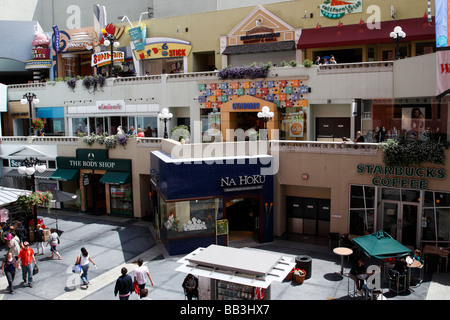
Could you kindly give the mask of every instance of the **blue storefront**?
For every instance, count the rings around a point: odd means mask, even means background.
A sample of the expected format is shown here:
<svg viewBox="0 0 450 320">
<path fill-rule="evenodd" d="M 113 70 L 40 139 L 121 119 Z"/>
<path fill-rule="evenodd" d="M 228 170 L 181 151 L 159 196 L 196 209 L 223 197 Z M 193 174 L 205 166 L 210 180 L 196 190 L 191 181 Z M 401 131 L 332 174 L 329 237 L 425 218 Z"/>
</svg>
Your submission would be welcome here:
<svg viewBox="0 0 450 320">
<path fill-rule="evenodd" d="M 246 234 L 258 242 L 273 242 L 273 175 L 269 174 L 273 158 L 269 156 L 230 157 L 217 159 L 197 159 L 190 161 L 175 159 L 163 151 L 152 151 L 151 156 L 151 168 L 152 204 L 155 214 L 155 227 L 159 231 L 160 237 L 171 255 L 188 253 L 200 247 L 206 247 L 213 244 L 227 245 L 228 235 L 216 235 L 216 226 L 217 222 L 227 221 L 230 232 L 237 232 Z"/>
</svg>

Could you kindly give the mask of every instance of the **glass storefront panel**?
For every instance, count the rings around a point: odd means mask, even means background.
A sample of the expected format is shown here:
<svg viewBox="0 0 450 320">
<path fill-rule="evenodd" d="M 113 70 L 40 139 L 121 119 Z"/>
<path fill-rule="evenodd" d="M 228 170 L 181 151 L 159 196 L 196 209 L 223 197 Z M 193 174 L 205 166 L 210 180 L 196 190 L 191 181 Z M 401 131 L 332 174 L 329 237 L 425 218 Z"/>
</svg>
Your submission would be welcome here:
<svg viewBox="0 0 450 320">
<path fill-rule="evenodd" d="M 350 234 L 359 235 L 364 235 L 372 233 L 375 231 L 375 194 L 375 187 L 366 186 L 350 185 L 350 223 L 349 230 Z"/>
<path fill-rule="evenodd" d="M 160 209 L 163 227 L 161 228 L 167 232 L 167 238 L 174 238 L 206 234 L 211 234 L 215 233 L 215 224 L 218 214 L 221 213 L 222 200 L 218 198 L 202 200 L 183 201 L 175 202 L 164 202 L 160 197 Z"/>
<path fill-rule="evenodd" d="M 110 186 L 111 208 L 111 214 L 133 215 L 133 204 L 132 200 L 131 183 L 126 185 L 114 186 Z"/>
<path fill-rule="evenodd" d="M 139 127 L 140 128 L 144 131 L 144 134 L 149 134 L 145 136 L 148 137 L 157 137 L 157 132 L 158 118 L 156 117 L 136 117 L 137 122 L 135 127 L 136 133 Z M 151 130 L 146 132 L 145 130 L 149 129 L 148 128 L 149 126 Z M 151 136 L 150 134 L 151 131 Z"/>
<path fill-rule="evenodd" d="M 446 208 L 448 209 L 438 209 L 436 210 L 437 230 L 437 240 L 440 241 L 449 241 L 450 239 L 450 208 Z"/>
<path fill-rule="evenodd" d="M 420 140 L 424 141 L 429 140 L 442 141 L 447 140 L 448 131 L 449 131 L 447 122 L 448 114 L 448 98 L 439 102 L 433 98 L 408 98 L 404 99 L 390 99 L 368 100 L 363 101 L 363 109 L 362 130 L 366 142 L 383 142 L 390 139 L 395 140 Z"/>
<path fill-rule="evenodd" d="M 72 118 L 72 125 L 73 135 L 76 136 L 83 133 L 88 134 L 88 119 L 86 118 Z"/>
<path fill-rule="evenodd" d="M 383 188 L 382 191 L 382 199 L 385 200 L 400 201 L 400 189 L 395 189 Z"/>
<path fill-rule="evenodd" d="M 436 227 L 435 218 L 434 219 L 435 214 L 434 209 L 424 209 L 423 213 L 422 222 L 422 240 L 427 241 L 435 241 L 436 239 L 436 230 L 435 225 Z"/>
</svg>

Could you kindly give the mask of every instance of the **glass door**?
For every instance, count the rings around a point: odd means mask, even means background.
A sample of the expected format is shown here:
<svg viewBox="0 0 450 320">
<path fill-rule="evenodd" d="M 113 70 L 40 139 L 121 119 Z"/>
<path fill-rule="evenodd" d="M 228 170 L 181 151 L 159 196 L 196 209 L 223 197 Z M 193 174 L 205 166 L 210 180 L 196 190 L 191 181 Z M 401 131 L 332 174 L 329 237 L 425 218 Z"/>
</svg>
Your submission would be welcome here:
<svg viewBox="0 0 450 320">
<path fill-rule="evenodd" d="M 404 245 L 413 247 L 417 245 L 418 212 L 419 212 L 417 204 L 413 204 L 398 202 L 390 202 L 384 201 L 382 206 L 383 210 L 383 230 L 389 234 L 395 239 Z"/>
<path fill-rule="evenodd" d="M 410 204 L 406 204 L 402 203 L 402 219 L 399 232 L 401 237 L 401 243 L 406 246 L 416 247 L 417 233 L 418 207 L 417 205 Z"/>
<path fill-rule="evenodd" d="M 398 230 L 399 208 L 399 203 L 397 202 L 385 202 L 387 201 L 383 202 L 383 229 L 386 233 L 390 234 L 393 238 L 399 241 L 398 236 Z"/>
</svg>

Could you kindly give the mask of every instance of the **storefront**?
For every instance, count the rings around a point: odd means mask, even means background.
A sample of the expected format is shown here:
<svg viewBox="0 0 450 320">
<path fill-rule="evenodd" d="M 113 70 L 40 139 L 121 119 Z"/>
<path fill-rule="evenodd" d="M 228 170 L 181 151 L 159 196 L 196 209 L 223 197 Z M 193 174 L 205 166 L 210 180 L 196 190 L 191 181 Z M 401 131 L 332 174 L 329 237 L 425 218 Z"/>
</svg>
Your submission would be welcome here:
<svg viewBox="0 0 450 320">
<path fill-rule="evenodd" d="M 111 135 L 117 134 L 118 127 L 121 126 L 122 130 L 127 134 L 132 125 L 135 129 L 135 135 L 139 127 L 143 130 L 150 126 L 153 132 L 153 136 L 157 136 L 158 121 L 157 117 L 159 110 L 159 104 L 130 104 L 125 102 L 125 100 L 107 100 L 105 101 L 96 101 L 96 105 L 88 106 L 71 106 L 67 107 L 69 132 L 74 136 L 80 133 L 92 134 L 90 133 L 101 134 L 105 132 Z"/>
<path fill-rule="evenodd" d="M 61 182 L 62 186 L 61 190 L 79 194 L 81 199 L 81 211 L 96 212 L 133 216 L 133 199 L 131 175 L 131 159 L 113 159 L 108 157 L 108 150 L 104 149 L 76 149 L 76 157 L 57 157 L 57 164 L 58 168 L 50 178 Z"/>
<path fill-rule="evenodd" d="M 219 129 L 222 134 L 222 141 L 226 139 L 225 135 L 228 129 L 236 130 L 241 129 L 248 134 L 251 128 L 257 132 L 264 127 L 264 121 L 256 115 L 267 105 L 274 114 L 273 118 L 268 121 L 266 126 L 270 139 L 272 129 L 279 129 L 280 140 L 306 140 L 308 132 L 307 127 L 308 102 L 307 97 L 311 90 L 308 86 L 307 77 L 296 77 L 295 79 L 277 80 L 268 79 L 264 80 L 240 80 L 198 84 L 199 95 L 197 99 L 199 103 L 202 126 L 202 133 L 206 136 L 214 136 L 215 130 Z"/>
<path fill-rule="evenodd" d="M 279 254 L 245 250 L 221 246 L 212 245 L 205 248 L 199 248 L 188 254 L 177 262 L 183 264 L 175 270 L 177 271 L 193 275 L 199 278 L 199 300 L 232 300 L 236 301 L 249 300 L 270 300 L 271 297 L 270 286 L 273 282 L 281 282 L 295 265 L 293 258 L 286 257 Z"/>
<path fill-rule="evenodd" d="M 152 151 L 151 156 L 151 181 L 153 210 L 156 214 L 155 219 L 155 226 L 160 231 L 160 235 L 170 254 L 180 254 L 189 252 L 200 246 L 207 246 L 211 244 L 227 244 L 227 236 L 222 235 L 216 236 L 217 221 L 227 220 L 230 233 L 237 232 L 258 242 L 269 242 L 273 240 L 273 176 L 265 173 L 270 166 L 273 158 L 269 156 L 208 158 L 207 156 L 185 159 L 177 159 L 162 151 Z"/>
<path fill-rule="evenodd" d="M 133 42 L 130 42 L 130 46 L 133 53 L 133 60 L 136 71 L 138 75 L 170 74 L 179 73 L 187 73 L 188 67 L 187 60 L 192 48 L 190 42 L 182 40 L 170 38 L 156 37 L 158 38 L 147 38 L 145 44 L 144 49 L 137 50 Z"/>
<path fill-rule="evenodd" d="M 278 66 L 293 61 L 302 61 L 301 50 L 297 50 L 296 43 L 301 33 L 301 29 L 295 29 L 262 6 L 257 6 L 253 11 L 225 36 L 220 39 L 222 59 L 222 66 L 224 67 L 229 65 L 238 66 L 250 65 L 256 62 L 271 63 Z"/>
<path fill-rule="evenodd" d="M 450 243 L 450 194 L 446 166 L 428 163 L 407 166 L 399 165 L 386 165 L 383 160 L 383 151 L 374 151 L 350 148 L 346 153 L 335 151 L 326 152 L 326 156 L 320 152 L 280 152 L 280 165 L 274 192 L 281 195 L 282 204 L 276 208 L 275 228 L 278 235 L 285 220 L 286 231 L 291 234 L 312 235 L 327 238 L 330 233 L 349 234 L 354 237 L 366 235 L 380 230 L 384 230 L 404 245 L 415 248 L 422 248 L 426 244 L 446 246 Z"/>
</svg>

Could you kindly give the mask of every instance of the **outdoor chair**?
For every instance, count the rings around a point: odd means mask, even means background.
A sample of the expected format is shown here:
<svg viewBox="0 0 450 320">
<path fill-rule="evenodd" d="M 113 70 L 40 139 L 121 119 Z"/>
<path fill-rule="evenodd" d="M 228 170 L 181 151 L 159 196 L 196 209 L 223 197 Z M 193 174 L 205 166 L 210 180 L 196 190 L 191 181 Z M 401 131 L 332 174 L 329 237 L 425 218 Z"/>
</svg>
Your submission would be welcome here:
<svg viewBox="0 0 450 320">
<path fill-rule="evenodd" d="M 357 292 L 356 282 L 347 274 L 348 284 L 348 295 L 353 298 L 362 297 L 363 297 L 363 295 Z"/>
<path fill-rule="evenodd" d="M 406 291 L 407 287 L 407 278 L 406 274 L 401 274 L 397 272 L 394 270 L 390 270 L 389 273 L 389 290 L 392 291 L 397 294 L 401 293 Z"/>
</svg>

